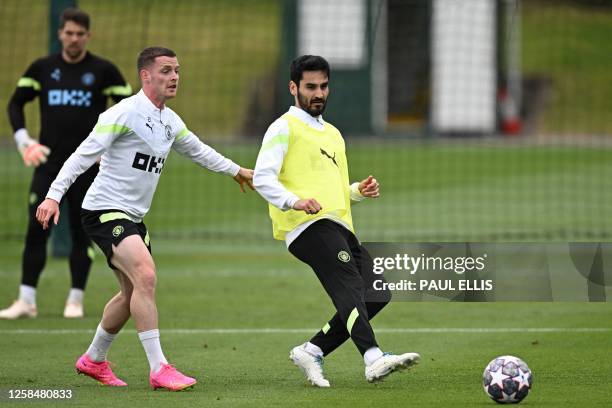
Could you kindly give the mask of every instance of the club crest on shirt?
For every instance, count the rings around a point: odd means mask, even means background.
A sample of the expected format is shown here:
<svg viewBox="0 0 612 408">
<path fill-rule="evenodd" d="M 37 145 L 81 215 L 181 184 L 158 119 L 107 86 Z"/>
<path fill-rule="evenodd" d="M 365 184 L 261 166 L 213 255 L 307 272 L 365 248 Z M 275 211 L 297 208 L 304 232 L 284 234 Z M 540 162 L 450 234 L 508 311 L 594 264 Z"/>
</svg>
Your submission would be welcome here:
<svg viewBox="0 0 612 408">
<path fill-rule="evenodd" d="M 112 231 L 112 235 L 115 237 L 119 237 L 124 231 L 124 227 L 122 225 L 118 225 L 114 227 Z"/>
<path fill-rule="evenodd" d="M 81 79 L 82 83 L 86 86 L 92 86 L 95 81 L 95 76 L 93 73 L 89 72 L 88 72 L 84 74 L 83 75 Z"/>
<path fill-rule="evenodd" d="M 343 250 L 338 253 L 338 259 L 343 262 L 346 263 L 350 261 L 350 256 L 347 251 L 346 251 Z"/>
<path fill-rule="evenodd" d="M 168 140 L 171 140 L 172 138 L 172 129 L 170 125 L 166 125 L 165 128 L 165 135 Z"/>
</svg>

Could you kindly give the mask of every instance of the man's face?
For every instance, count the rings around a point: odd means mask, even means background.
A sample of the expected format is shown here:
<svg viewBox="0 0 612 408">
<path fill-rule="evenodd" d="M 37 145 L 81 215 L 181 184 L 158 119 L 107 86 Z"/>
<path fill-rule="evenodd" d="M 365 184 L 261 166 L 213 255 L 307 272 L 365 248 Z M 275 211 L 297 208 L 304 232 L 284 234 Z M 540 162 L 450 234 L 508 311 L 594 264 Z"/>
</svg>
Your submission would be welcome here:
<svg viewBox="0 0 612 408">
<path fill-rule="evenodd" d="M 176 57 L 161 56 L 156 58 L 153 64 L 146 70 L 148 74 L 144 81 L 148 81 L 155 94 L 163 100 L 174 98 L 176 95 L 178 87 L 179 75 L 179 65 Z"/>
<path fill-rule="evenodd" d="M 295 97 L 296 102 L 300 108 L 304 110 L 312 116 L 317 116 L 323 113 L 325 109 L 328 95 L 329 95 L 329 82 L 328 77 L 324 71 L 304 71 L 300 82 L 299 87 L 293 82 L 290 83 L 290 91 Z"/>
<path fill-rule="evenodd" d="M 84 27 L 72 21 L 66 21 L 63 28 L 58 31 L 58 37 L 62 45 L 63 52 L 71 59 L 77 59 L 86 51 L 86 47 L 90 37 L 90 32 Z"/>
</svg>

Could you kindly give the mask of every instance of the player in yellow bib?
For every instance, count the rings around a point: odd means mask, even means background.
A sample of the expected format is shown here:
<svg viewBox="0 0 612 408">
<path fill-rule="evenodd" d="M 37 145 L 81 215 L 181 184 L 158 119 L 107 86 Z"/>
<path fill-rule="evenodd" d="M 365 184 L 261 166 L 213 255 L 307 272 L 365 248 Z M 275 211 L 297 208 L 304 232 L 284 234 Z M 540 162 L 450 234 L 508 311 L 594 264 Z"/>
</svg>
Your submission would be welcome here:
<svg viewBox="0 0 612 408">
<path fill-rule="evenodd" d="M 379 198 L 379 183 L 371 175 L 360 182 L 350 183 L 344 140 L 337 128 L 322 119 L 329 93 L 330 66 L 321 56 L 304 55 L 294 60 L 291 65 L 290 93 L 294 96 L 295 104 L 269 127 L 264 137 L 257 161 L 253 180 L 257 191 L 268 201 L 274 239 L 285 241 L 290 252 L 313 269 L 338 312 L 307 342 L 291 350 L 290 357 L 303 372 L 313 386 L 329 387 L 329 381 L 323 376 L 323 359 L 350 337 L 364 358 L 366 379 L 371 382 L 379 380 L 397 370 L 413 365 L 421 357 L 416 353 L 395 354 L 381 352 L 369 321 L 391 300 L 389 291 L 375 293 L 372 284 L 375 279 L 371 257 L 355 236 L 351 213 L 351 204 L 369 198 Z"/>
</svg>

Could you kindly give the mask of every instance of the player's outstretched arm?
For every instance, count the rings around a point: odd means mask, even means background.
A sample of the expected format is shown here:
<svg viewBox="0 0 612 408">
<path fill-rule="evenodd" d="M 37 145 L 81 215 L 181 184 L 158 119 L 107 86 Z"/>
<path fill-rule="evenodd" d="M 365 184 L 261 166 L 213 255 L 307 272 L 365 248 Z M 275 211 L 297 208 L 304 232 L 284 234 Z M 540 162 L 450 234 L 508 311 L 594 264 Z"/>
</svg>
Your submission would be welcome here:
<svg viewBox="0 0 612 408">
<path fill-rule="evenodd" d="M 243 168 L 241 167 L 238 172 L 233 178 L 240 186 L 241 192 L 246 193 L 244 186 L 245 183 L 251 190 L 255 190 L 252 182 L 253 178 L 254 170 L 250 169 Z"/>
<path fill-rule="evenodd" d="M 293 206 L 293 210 L 299 210 L 303 211 L 308 214 L 315 214 L 319 212 L 322 208 L 322 207 L 315 198 L 311 198 L 309 199 L 301 199 L 295 202 Z"/>
<path fill-rule="evenodd" d="M 221 173 L 232 176 L 240 185 L 243 191 L 242 185 L 252 180 L 252 170 L 242 168 L 238 165 L 218 152 L 214 149 L 201 141 L 196 135 L 184 128 L 176 138 L 172 146 L 173 149 L 183 156 L 188 158 L 197 164 L 211 171 Z"/>
<path fill-rule="evenodd" d="M 36 218 L 42 226 L 44 230 L 48 229 L 49 223 L 52 217 L 55 225 L 57 225 L 59 220 L 60 213 L 59 206 L 58 202 L 50 198 L 46 198 L 38 207 L 36 213 Z"/>
</svg>

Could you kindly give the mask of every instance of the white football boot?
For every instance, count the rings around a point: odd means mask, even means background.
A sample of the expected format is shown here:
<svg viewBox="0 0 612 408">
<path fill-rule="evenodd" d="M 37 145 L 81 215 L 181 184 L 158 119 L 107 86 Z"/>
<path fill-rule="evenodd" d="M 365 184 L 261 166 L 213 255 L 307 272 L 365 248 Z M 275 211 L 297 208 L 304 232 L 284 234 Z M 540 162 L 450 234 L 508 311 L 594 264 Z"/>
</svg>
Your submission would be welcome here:
<svg viewBox="0 0 612 408">
<path fill-rule="evenodd" d="M 382 356 L 370 365 L 365 367 L 365 375 L 368 382 L 375 382 L 383 379 L 396 370 L 404 370 L 418 363 L 420 356 L 418 353 L 405 353 L 400 355 L 396 355 L 391 353 L 384 353 Z"/>
<path fill-rule="evenodd" d="M 0 311 L 0 319 L 6 319 L 13 320 L 21 318 L 35 318 L 37 315 L 37 310 L 36 305 L 28 303 L 18 298 L 11 306 L 7 308 Z"/>
<path fill-rule="evenodd" d="M 308 380 L 313 386 L 326 388 L 331 386 L 328 380 L 324 378 L 323 371 L 323 357 L 313 355 L 304 350 L 304 345 L 294 347 L 291 351 L 289 357 L 298 368 L 304 373 Z"/>
<path fill-rule="evenodd" d="M 66 318 L 82 318 L 84 315 L 83 305 L 82 303 L 74 302 L 67 302 L 64 309 L 63 316 Z"/>
</svg>

